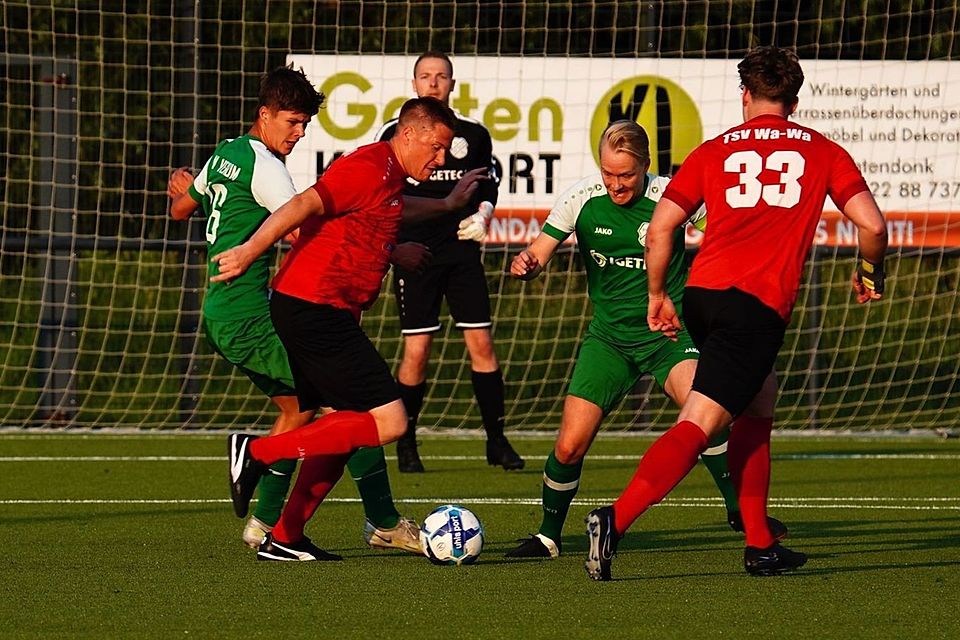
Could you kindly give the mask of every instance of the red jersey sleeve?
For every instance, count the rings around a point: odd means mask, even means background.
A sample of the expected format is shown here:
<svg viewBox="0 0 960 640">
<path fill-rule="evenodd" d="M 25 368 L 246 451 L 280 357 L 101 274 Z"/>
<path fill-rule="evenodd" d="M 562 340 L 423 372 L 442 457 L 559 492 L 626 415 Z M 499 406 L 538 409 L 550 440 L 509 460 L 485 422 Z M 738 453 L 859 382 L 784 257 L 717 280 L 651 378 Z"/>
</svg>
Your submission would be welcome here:
<svg viewBox="0 0 960 640">
<path fill-rule="evenodd" d="M 828 193 L 835 204 L 842 211 L 848 200 L 854 196 L 869 188 L 854 160 L 846 150 L 839 145 L 834 144 L 835 151 L 833 167 Z"/>
<path fill-rule="evenodd" d="M 666 188 L 662 197 L 671 200 L 684 210 L 688 215 L 692 215 L 701 205 L 704 199 L 703 193 L 704 187 L 702 179 L 703 173 L 701 165 L 704 147 L 702 146 L 694 150 L 683 162 L 679 170 L 671 179 Z"/>
</svg>

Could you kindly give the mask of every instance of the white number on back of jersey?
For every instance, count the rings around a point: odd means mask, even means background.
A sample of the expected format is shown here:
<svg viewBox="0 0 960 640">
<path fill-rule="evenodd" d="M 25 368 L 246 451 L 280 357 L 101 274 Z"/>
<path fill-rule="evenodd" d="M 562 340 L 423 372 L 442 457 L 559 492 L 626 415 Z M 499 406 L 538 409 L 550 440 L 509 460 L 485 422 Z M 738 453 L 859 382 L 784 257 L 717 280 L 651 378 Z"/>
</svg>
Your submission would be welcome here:
<svg viewBox="0 0 960 640">
<path fill-rule="evenodd" d="M 773 152 L 765 160 L 758 152 L 751 150 L 732 153 L 724 162 L 724 172 L 739 174 L 739 185 L 727 189 L 725 193 L 727 204 L 732 208 L 754 208 L 762 198 L 767 205 L 787 208 L 792 207 L 799 203 L 801 195 L 801 186 L 798 179 L 803 176 L 805 168 L 805 159 L 799 152 L 790 150 L 781 150 Z M 780 173 L 778 184 L 765 185 L 757 178 L 764 169 Z"/>
<path fill-rule="evenodd" d="M 216 242 L 218 229 L 220 222 L 221 213 L 220 208 L 224 205 L 228 192 L 226 185 L 215 183 L 208 186 L 213 193 L 211 200 L 211 210 L 207 224 L 205 233 L 208 243 L 213 244 Z"/>
</svg>

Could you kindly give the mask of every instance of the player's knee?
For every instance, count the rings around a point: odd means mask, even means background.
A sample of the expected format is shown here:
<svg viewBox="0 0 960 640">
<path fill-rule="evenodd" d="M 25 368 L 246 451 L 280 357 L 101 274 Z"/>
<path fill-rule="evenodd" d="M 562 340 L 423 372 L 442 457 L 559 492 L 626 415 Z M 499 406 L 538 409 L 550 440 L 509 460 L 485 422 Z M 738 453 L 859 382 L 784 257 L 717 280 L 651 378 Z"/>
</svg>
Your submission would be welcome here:
<svg viewBox="0 0 960 640">
<path fill-rule="evenodd" d="M 575 464 L 581 461 L 585 455 L 588 444 L 570 440 L 560 440 L 555 444 L 554 455 L 558 462 L 565 465 Z"/>
<path fill-rule="evenodd" d="M 407 417 L 405 411 L 391 411 L 375 414 L 374 416 L 376 421 L 378 434 L 383 445 L 397 440 L 406 433 L 407 425 Z"/>
<path fill-rule="evenodd" d="M 404 341 L 403 353 L 401 363 L 401 367 L 412 372 L 424 373 L 426 369 L 430 354 L 431 346 L 431 337 L 428 335 L 418 335 L 416 336 L 407 336 Z"/>
</svg>

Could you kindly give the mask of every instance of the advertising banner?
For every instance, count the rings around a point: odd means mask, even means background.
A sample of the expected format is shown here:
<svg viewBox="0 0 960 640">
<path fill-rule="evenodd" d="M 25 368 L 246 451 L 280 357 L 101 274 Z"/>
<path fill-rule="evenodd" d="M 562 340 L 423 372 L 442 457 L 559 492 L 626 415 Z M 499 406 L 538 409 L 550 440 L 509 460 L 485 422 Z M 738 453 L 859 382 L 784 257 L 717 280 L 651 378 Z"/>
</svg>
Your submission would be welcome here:
<svg viewBox="0 0 960 640">
<path fill-rule="evenodd" d="M 522 244 L 533 239 L 558 195 L 580 178 L 597 172 L 597 143 L 603 129 L 611 119 L 632 118 L 646 128 L 651 140 L 652 172 L 670 176 L 694 147 L 743 121 L 735 60 L 684 60 L 458 56 L 453 59 L 456 84 L 449 103 L 458 113 L 483 123 L 491 133 L 496 168 L 501 180 L 495 219 L 491 225 L 488 242 Z M 891 246 L 960 246 L 960 63 L 941 61 L 807 61 L 802 61 L 806 77 L 794 121 L 820 131 L 846 148 L 857 162 L 889 223 Z M 286 163 L 299 189 L 307 188 L 335 157 L 373 140 L 384 122 L 395 117 L 404 101 L 414 95 L 411 82 L 415 56 L 291 55 L 287 61 L 302 68 L 328 100 Z M 817 244 L 843 246 L 856 244 L 851 227 L 828 199 L 816 239 Z M 687 241 L 695 245 L 698 234 L 690 233 Z"/>
</svg>

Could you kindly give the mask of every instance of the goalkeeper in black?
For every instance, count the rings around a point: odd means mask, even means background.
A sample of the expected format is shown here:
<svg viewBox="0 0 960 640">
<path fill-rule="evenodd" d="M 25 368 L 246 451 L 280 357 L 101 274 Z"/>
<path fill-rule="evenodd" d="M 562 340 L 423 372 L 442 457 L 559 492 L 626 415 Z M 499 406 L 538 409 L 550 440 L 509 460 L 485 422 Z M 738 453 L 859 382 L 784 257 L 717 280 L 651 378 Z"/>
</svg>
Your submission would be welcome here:
<svg viewBox="0 0 960 640">
<path fill-rule="evenodd" d="M 445 297 L 456 327 L 461 330 L 471 361 L 471 378 L 486 434 L 486 461 L 507 470 L 523 469 L 524 461 L 514 450 L 504 434 L 504 382 L 493 344 L 489 299 L 480 246 L 485 237 L 497 198 L 499 179 L 493 160 L 491 139 L 486 127 L 475 121 L 459 115 L 458 126 L 444 165 L 435 171 L 428 181 L 408 184 L 403 192 L 409 196 L 444 198 L 466 171 L 482 167 L 490 168 L 490 179 L 482 181 L 468 207 L 427 223 L 402 227 L 399 242 L 414 241 L 427 245 L 434 256 L 430 264 L 421 274 L 394 267 L 393 287 L 398 306 L 403 337 L 403 355 L 397 374 L 400 393 L 408 415 L 408 431 L 396 444 L 400 472 L 422 472 L 424 468 L 420 459 L 415 436 L 417 420 L 424 400 L 427 369 L 433 337 L 442 327 L 439 317 L 441 301 Z M 447 103 L 455 85 L 451 59 L 443 52 L 431 51 L 420 56 L 414 66 L 413 89 L 419 97 L 431 96 Z M 377 140 L 387 140 L 394 134 L 396 119 L 386 123 L 377 136 Z"/>
</svg>

